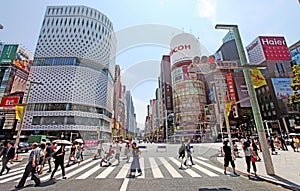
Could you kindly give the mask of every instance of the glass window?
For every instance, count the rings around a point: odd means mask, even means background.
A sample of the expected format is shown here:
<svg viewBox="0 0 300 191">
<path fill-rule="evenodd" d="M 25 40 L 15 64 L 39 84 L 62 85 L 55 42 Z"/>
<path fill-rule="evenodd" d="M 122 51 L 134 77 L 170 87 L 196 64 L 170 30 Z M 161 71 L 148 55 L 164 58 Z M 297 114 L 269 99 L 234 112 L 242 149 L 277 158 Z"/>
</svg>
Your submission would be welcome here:
<svg viewBox="0 0 300 191">
<path fill-rule="evenodd" d="M 282 63 L 276 63 L 276 67 L 279 74 L 280 74 L 284 73 L 284 69 Z"/>
</svg>

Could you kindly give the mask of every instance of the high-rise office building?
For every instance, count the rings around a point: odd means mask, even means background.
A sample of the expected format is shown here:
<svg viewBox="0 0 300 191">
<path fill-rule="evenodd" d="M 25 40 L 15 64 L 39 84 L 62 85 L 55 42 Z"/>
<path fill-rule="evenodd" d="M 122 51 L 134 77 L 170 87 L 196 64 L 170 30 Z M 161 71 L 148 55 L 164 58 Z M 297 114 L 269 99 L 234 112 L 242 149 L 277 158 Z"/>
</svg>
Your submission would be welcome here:
<svg viewBox="0 0 300 191">
<path fill-rule="evenodd" d="M 26 113 L 22 127 L 22 131 L 36 131 L 41 134 L 48 133 L 46 134 L 58 135 L 65 138 L 73 139 L 79 136 L 86 140 L 107 139 L 111 136 L 111 125 L 113 109 L 113 94 L 115 62 L 114 58 L 116 49 L 116 40 L 112 23 L 105 15 L 95 9 L 84 6 L 48 6 L 46 11 L 40 32 L 36 48 L 34 65 L 29 76 L 29 81 L 27 89 L 30 94 L 25 95 L 25 100 L 28 95 L 28 104 Z M 40 81 L 40 85 L 35 83 Z"/>
</svg>

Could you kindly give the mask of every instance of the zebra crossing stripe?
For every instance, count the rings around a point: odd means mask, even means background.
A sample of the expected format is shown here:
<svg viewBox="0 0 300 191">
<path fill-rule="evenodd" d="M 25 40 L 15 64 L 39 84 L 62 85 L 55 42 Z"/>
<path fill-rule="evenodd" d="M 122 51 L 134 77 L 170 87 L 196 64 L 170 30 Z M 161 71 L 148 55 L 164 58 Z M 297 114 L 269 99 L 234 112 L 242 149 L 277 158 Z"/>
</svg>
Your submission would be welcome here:
<svg viewBox="0 0 300 191">
<path fill-rule="evenodd" d="M 9 174 L 2 174 L 4 175 L 0 176 L 0 179 L 4 179 L 11 176 L 18 174 L 22 172 L 24 172 L 25 168 L 26 167 L 19 167 L 21 168 L 11 169 Z"/>
<path fill-rule="evenodd" d="M 107 177 L 116 167 L 108 166 L 110 167 L 106 167 L 106 169 L 97 176 L 96 179 L 103 179 Z"/>
<path fill-rule="evenodd" d="M 0 181 L 0 183 L 4 183 L 9 181 L 17 179 L 22 177 L 23 173 L 18 175 L 10 177 L 9 177 Z"/>
<path fill-rule="evenodd" d="M 76 170 L 71 172 L 65 175 L 69 178 L 77 174 L 78 173 L 79 173 L 85 169 L 90 167 L 96 164 L 97 163 L 99 162 L 96 160 L 91 162 L 90 162 L 87 164 L 83 166 L 77 166 L 76 164 L 74 165 L 81 168 L 76 169 Z"/>
<path fill-rule="evenodd" d="M 201 157 L 196 157 L 199 159 L 204 161 L 208 161 L 208 159 Z"/>
<path fill-rule="evenodd" d="M 126 163 L 121 169 L 115 178 L 120 179 L 125 178 L 127 175 L 129 171 L 131 163 Z"/>
<path fill-rule="evenodd" d="M 80 167 L 79 166 L 75 164 L 75 165 L 70 166 L 72 167 L 65 168 L 66 173 L 67 171 L 66 175 L 67 177 L 71 177 L 68 172 L 73 169 L 76 168 Z M 93 159 L 91 158 L 88 159 L 80 163 L 81 166 L 91 161 Z M 39 179 L 42 181 L 45 181 L 49 179 L 51 177 L 45 176 Z M 55 176 L 60 175 L 61 175 L 62 171 L 61 173 L 61 170 L 60 170 L 56 172 Z"/>
<path fill-rule="evenodd" d="M 142 176 L 139 176 L 136 178 L 140 179 L 144 179 L 145 177 L 145 170 L 144 159 L 142 156 L 139 160 L 140 163 L 140 167 L 142 172 Z"/>
<path fill-rule="evenodd" d="M 206 174 L 211 177 L 216 177 L 220 176 L 216 174 L 198 165 L 194 165 L 193 168 L 195 168 L 200 171 Z"/>
<path fill-rule="evenodd" d="M 103 167 L 98 166 L 100 167 L 94 166 L 92 169 L 83 174 L 76 178 L 77 179 L 85 179 L 89 177 L 91 175 L 97 171 L 101 168 Z"/>
<path fill-rule="evenodd" d="M 164 158 L 160 157 L 159 158 L 159 159 L 166 168 L 170 174 L 173 178 L 182 178 L 182 175 L 181 175 L 167 162 Z"/>
<path fill-rule="evenodd" d="M 212 169 L 221 173 L 223 173 L 224 170 L 209 164 L 205 162 L 201 161 L 197 159 L 192 159 L 195 161 L 198 163 L 199 163 L 203 165 Z"/>
<path fill-rule="evenodd" d="M 129 184 L 129 179 L 127 178 L 125 178 L 121 186 L 120 191 L 126 191 L 127 190 L 128 182 Z"/>
<path fill-rule="evenodd" d="M 153 177 L 156 178 L 163 178 L 163 176 L 158 166 L 153 157 L 150 157 L 149 160 L 152 171 Z"/>
<path fill-rule="evenodd" d="M 202 176 L 198 174 L 194 171 L 188 168 L 183 171 L 187 173 L 192 177 L 200 177 Z M 169 157 L 169 159 L 179 167 L 180 167 L 181 163 L 182 162 L 180 162 L 173 157 Z"/>
</svg>

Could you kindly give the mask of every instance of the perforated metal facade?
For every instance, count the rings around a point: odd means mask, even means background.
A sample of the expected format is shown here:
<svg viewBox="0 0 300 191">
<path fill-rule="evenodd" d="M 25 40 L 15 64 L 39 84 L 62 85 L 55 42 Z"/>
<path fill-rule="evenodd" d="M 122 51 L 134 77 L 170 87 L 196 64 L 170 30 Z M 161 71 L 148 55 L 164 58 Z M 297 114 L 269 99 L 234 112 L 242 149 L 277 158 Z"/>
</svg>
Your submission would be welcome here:
<svg viewBox="0 0 300 191">
<path fill-rule="evenodd" d="M 112 25 L 108 18 L 97 10 L 83 6 L 52 6 L 47 8 L 44 20 L 41 29 L 36 49 L 34 65 L 29 76 L 29 81 L 34 82 L 40 82 L 44 85 L 31 84 L 30 94 L 27 101 L 28 105 L 22 128 L 24 130 L 75 130 L 96 132 L 100 128 L 104 132 L 111 132 L 110 126 L 113 100 L 113 83 L 115 64 L 114 60 L 116 43 Z M 25 94 L 25 101 L 28 94 Z M 27 92 L 29 87 L 28 83 Z"/>
</svg>

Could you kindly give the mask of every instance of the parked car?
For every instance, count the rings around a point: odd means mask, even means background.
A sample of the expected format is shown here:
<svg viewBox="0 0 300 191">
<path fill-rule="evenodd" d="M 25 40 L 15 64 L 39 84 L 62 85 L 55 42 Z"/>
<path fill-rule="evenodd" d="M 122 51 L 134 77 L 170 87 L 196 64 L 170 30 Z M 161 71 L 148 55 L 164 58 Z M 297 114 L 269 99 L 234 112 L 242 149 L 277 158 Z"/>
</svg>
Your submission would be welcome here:
<svg viewBox="0 0 300 191">
<path fill-rule="evenodd" d="M 29 143 L 27 142 L 20 142 L 18 147 L 17 150 L 18 154 L 20 152 L 27 152 L 31 149 Z"/>
</svg>

